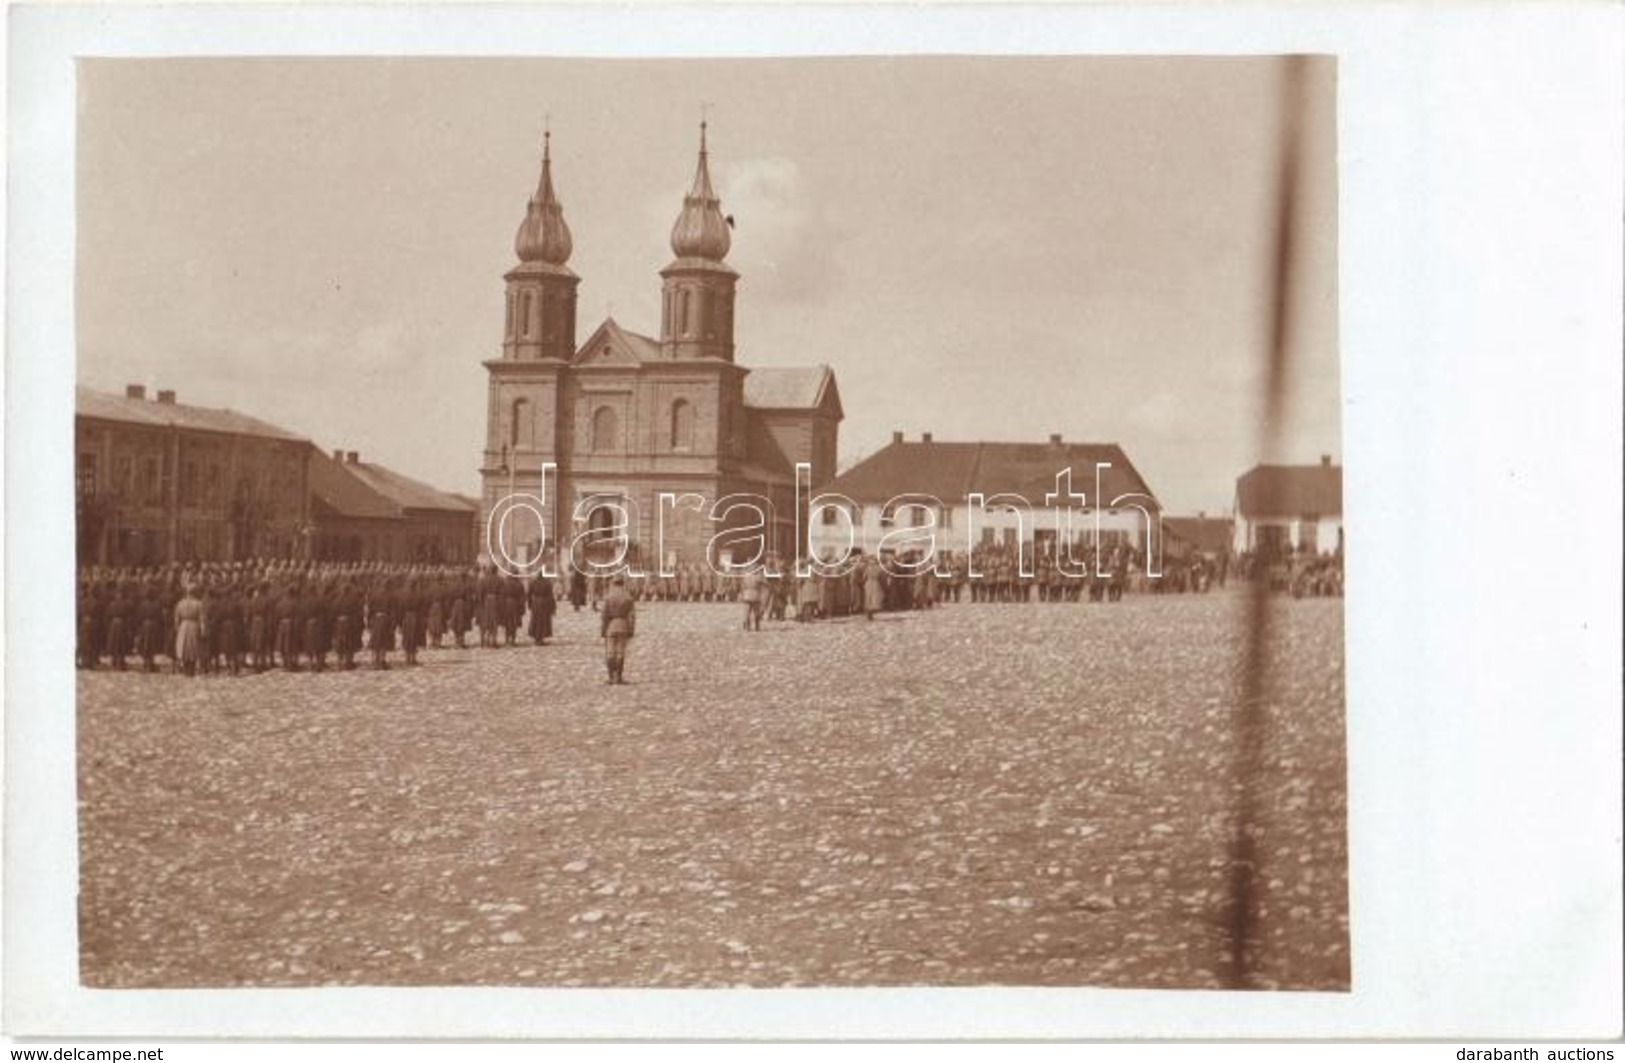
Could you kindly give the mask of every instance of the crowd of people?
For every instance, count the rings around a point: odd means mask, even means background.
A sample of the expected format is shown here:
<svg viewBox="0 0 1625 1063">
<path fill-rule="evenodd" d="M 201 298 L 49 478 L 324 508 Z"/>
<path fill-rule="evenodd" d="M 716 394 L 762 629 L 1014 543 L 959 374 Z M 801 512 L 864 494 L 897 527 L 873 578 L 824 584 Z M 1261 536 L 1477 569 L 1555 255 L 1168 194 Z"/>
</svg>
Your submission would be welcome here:
<svg viewBox="0 0 1625 1063">
<path fill-rule="evenodd" d="M 474 636 L 482 647 L 514 646 L 522 629 L 537 646 L 550 639 L 557 600 L 551 580 L 525 581 L 493 571 L 423 564 L 333 563 L 255 560 L 229 563 L 175 564 L 138 569 L 88 569 L 79 575 L 76 649 L 80 668 L 154 671 L 163 657 L 173 670 L 189 675 L 259 673 L 275 668 L 291 671 L 351 670 L 362 662 L 383 670 L 398 650 L 402 663 L 413 665 L 424 647 L 467 646 Z"/>
<path fill-rule="evenodd" d="M 1039 555 L 1024 575 L 1012 548 L 988 543 L 967 556 L 950 554 L 927 566 L 916 556 L 888 560 L 860 555 L 837 572 L 803 574 L 774 555 L 759 565 L 723 573 L 697 561 L 677 566 L 669 573 L 633 577 L 588 573 L 569 565 L 555 577 L 522 578 L 485 566 L 260 560 L 81 570 L 77 598 L 78 667 L 175 671 L 188 675 L 244 675 L 276 669 L 319 672 L 416 664 L 420 650 L 447 646 L 497 648 L 549 642 L 558 608 L 591 609 L 609 619 L 605 601 L 743 604 L 742 627 L 759 631 L 763 620 L 807 622 L 933 608 L 939 603 L 1115 602 L 1130 592 L 1199 593 L 1224 584 L 1232 571 L 1228 557 L 1166 560 L 1160 578 L 1146 579 L 1138 552 L 1119 545 L 1101 557 L 1088 550 L 1067 558 Z M 1264 566 L 1245 556 L 1236 559 L 1236 576 L 1280 581 L 1296 595 L 1341 595 L 1341 558 L 1306 558 L 1285 568 Z M 625 640 L 610 679 L 624 672 Z"/>
</svg>

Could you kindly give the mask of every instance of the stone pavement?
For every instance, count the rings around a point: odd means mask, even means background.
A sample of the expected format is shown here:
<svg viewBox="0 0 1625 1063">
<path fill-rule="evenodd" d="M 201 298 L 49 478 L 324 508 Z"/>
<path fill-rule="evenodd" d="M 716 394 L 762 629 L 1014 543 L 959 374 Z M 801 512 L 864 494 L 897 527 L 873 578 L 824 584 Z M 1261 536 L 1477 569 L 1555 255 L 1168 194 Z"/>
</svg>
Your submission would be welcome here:
<svg viewBox="0 0 1625 1063">
<path fill-rule="evenodd" d="M 1096 604 L 950 605 L 925 613 L 738 631 L 742 606 L 644 604 L 624 687 L 605 686 L 595 614 L 562 611 L 553 645 L 425 652 L 419 668 L 211 679 L 79 672 L 81 979 L 92 987 L 362 984 L 663 986 L 976 984 L 1217 987 L 1227 966 L 1228 852 L 1237 807 L 1233 728 L 1245 598 L 1234 592 Z M 1349 986 L 1341 600 L 1280 600 L 1256 823 L 1259 982 L 1268 987 L 1335 989 Z"/>
</svg>

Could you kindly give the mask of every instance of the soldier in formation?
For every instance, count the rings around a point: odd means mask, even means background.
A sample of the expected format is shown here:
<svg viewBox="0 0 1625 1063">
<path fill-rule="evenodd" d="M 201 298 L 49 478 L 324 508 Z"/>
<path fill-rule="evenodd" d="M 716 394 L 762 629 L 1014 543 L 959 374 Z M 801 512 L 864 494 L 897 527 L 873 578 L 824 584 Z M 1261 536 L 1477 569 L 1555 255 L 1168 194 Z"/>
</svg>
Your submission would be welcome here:
<svg viewBox="0 0 1625 1063">
<path fill-rule="evenodd" d="M 76 658 L 79 668 L 128 670 L 133 655 L 144 672 L 156 671 L 162 658 L 170 671 L 201 675 L 259 674 L 277 667 L 290 672 L 352 670 L 364 650 L 376 669 L 386 669 L 393 653 L 412 666 L 426 645 L 442 646 L 448 634 L 460 648 L 477 625 L 482 646 L 514 647 L 526 613 L 532 615 L 528 631 L 533 643 L 543 645 L 552 635 L 553 589 L 548 579 L 527 580 L 455 566 L 369 562 L 343 563 L 250 560 L 241 562 L 180 564 L 126 569 L 88 568 L 80 573 L 77 591 Z"/>
</svg>

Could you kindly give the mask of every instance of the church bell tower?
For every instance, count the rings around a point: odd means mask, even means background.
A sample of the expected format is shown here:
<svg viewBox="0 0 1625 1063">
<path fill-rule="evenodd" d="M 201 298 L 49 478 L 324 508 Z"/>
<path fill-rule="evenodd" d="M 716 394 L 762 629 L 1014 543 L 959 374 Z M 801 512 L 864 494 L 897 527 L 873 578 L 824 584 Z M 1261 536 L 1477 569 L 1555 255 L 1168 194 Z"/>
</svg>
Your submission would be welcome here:
<svg viewBox="0 0 1625 1063">
<path fill-rule="evenodd" d="M 507 308 L 503 355 L 505 359 L 569 361 L 574 353 L 578 276 L 565 265 L 572 251 L 572 238 L 554 189 L 551 171 L 550 134 L 544 133 L 544 148 L 540 181 L 514 239 L 519 264 L 506 274 Z"/>
<path fill-rule="evenodd" d="M 709 175 L 706 124 L 702 120 L 698 164 L 692 186 L 672 230 L 670 244 L 676 259 L 659 272 L 663 280 L 661 350 L 663 358 L 676 360 L 709 359 L 734 362 L 734 302 L 737 273 L 722 261 L 730 248 L 729 224 L 722 212 Z"/>
<path fill-rule="evenodd" d="M 541 464 L 559 460 L 563 377 L 575 352 L 577 288 L 581 279 L 566 265 L 572 250 L 572 238 L 553 186 L 549 130 L 544 135 L 541 175 L 513 242 L 519 262 L 505 274 L 506 305 L 501 357 L 485 361 L 489 379 L 487 438 L 482 462 L 481 553 L 489 557 L 486 535 L 489 516 L 510 493 L 538 494 L 542 490 Z M 518 510 L 502 520 L 503 539 L 510 559 L 529 561 L 557 538 L 557 529 L 545 527 L 532 511 Z"/>
</svg>

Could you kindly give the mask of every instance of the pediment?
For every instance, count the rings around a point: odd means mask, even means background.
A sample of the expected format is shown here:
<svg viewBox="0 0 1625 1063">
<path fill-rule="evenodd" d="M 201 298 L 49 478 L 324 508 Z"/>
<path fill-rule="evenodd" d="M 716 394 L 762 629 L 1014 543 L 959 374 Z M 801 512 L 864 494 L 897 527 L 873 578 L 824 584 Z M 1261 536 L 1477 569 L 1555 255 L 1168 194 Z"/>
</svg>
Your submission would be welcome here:
<svg viewBox="0 0 1625 1063">
<path fill-rule="evenodd" d="M 581 367 L 603 366 L 636 367 L 644 361 L 645 350 L 653 341 L 626 331 L 616 324 L 613 319 L 606 319 L 577 350 L 571 362 L 572 366 Z"/>
</svg>

